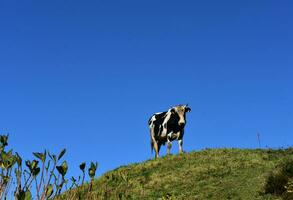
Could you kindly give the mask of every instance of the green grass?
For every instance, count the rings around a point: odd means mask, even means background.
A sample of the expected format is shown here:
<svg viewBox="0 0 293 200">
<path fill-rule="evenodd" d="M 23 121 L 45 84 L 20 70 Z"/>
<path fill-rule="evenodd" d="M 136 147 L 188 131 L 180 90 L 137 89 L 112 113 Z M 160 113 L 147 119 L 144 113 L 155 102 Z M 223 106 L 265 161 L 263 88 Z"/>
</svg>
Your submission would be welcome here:
<svg viewBox="0 0 293 200">
<path fill-rule="evenodd" d="M 232 149 L 208 149 L 196 152 L 186 153 L 182 155 L 173 155 L 160 158 L 155 160 L 151 160 L 141 163 L 120 167 L 103 175 L 94 182 L 92 192 L 88 192 L 88 184 L 78 189 L 81 193 L 80 199 L 194 199 L 203 200 L 207 199 L 224 200 L 232 199 L 235 200 L 261 200 L 278 199 L 277 197 L 268 194 L 264 195 L 264 187 L 265 181 L 268 175 L 283 159 L 293 159 L 293 148 L 280 150 L 270 150 Z M 66 199 L 78 199 L 77 197 L 69 198 L 68 193 Z"/>
</svg>

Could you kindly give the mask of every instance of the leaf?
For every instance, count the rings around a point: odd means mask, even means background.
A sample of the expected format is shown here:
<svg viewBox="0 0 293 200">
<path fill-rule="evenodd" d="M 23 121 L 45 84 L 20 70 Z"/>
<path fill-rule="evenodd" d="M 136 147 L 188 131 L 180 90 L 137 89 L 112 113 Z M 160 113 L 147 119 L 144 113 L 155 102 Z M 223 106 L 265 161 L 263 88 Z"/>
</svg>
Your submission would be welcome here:
<svg viewBox="0 0 293 200">
<path fill-rule="evenodd" d="M 91 169 L 89 169 L 89 174 L 90 178 L 94 178 L 95 174 L 95 170 Z"/>
<path fill-rule="evenodd" d="M 7 146 L 8 144 L 8 137 L 10 136 L 6 135 L 1 135 L 0 138 L 1 147 L 3 148 Z"/>
<path fill-rule="evenodd" d="M 71 181 L 74 183 L 76 183 L 77 180 L 73 177 L 71 177 Z"/>
<path fill-rule="evenodd" d="M 79 168 L 84 172 L 86 165 L 86 163 L 84 162 L 80 164 Z"/>
<path fill-rule="evenodd" d="M 40 168 L 38 167 L 34 169 L 32 174 L 34 175 L 32 176 L 37 176 L 40 172 Z"/>
<path fill-rule="evenodd" d="M 67 162 L 65 160 L 62 164 L 62 165 L 64 172 L 64 176 L 67 172 L 68 168 Z"/>
<path fill-rule="evenodd" d="M 2 181 L 1 179 L 2 184 L 6 185 L 6 183 L 7 185 L 11 177 L 7 175 L 6 176 L 4 175 L 1 177 Z"/>
<path fill-rule="evenodd" d="M 46 158 L 46 154 L 47 154 L 45 149 L 44 153 L 34 152 L 33 155 L 37 158 L 41 160 L 43 162 L 45 162 Z"/>
<path fill-rule="evenodd" d="M 27 190 L 25 193 L 25 195 L 24 200 L 32 200 L 32 195 L 30 191 L 31 190 Z"/>
<path fill-rule="evenodd" d="M 12 153 L 12 151 L 7 152 L 7 153 L 4 151 L 2 151 L 0 156 L 1 160 L 0 158 L 0 164 L 1 168 L 9 169 L 13 167 L 13 166 L 16 162 L 17 160 L 16 155 L 15 157 Z"/>
<path fill-rule="evenodd" d="M 98 164 L 97 162 L 95 163 L 91 162 L 90 168 L 88 169 L 88 173 L 91 179 L 93 179 L 95 175 Z"/>
<path fill-rule="evenodd" d="M 15 155 L 16 153 L 16 157 L 18 166 L 22 166 L 22 159 L 16 151 Z"/>
<path fill-rule="evenodd" d="M 28 160 L 26 160 L 25 163 L 27 167 L 31 170 L 31 162 Z"/>
<path fill-rule="evenodd" d="M 51 197 L 53 193 L 54 189 L 53 191 L 53 185 L 51 184 L 49 184 L 46 189 L 46 194 L 45 192 L 46 196 L 47 199 Z"/>
<path fill-rule="evenodd" d="M 16 177 L 20 177 L 21 173 L 21 171 L 19 169 L 15 168 L 14 171 Z"/>
<path fill-rule="evenodd" d="M 38 166 L 39 161 L 35 160 L 32 161 L 32 162 L 28 160 L 25 162 L 27 167 L 29 168 L 30 172 L 33 176 L 37 176 L 39 174 L 40 170 L 40 168 Z"/>
<path fill-rule="evenodd" d="M 65 160 L 60 166 L 56 166 L 57 171 L 64 177 L 66 175 L 68 168 L 67 162 Z"/>
<path fill-rule="evenodd" d="M 1 154 L 0 158 L 2 158 L 0 160 L 1 168 L 6 168 L 6 162 L 8 158 L 8 157 L 5 151 L 2 151 Z"/>
<path fill-rule="evenodd" d="M 45 168 L 46 171 L 48 171 L 50 167 L 51 161 L 52 160 L 49 160 Z"/>
<path fill-rule="evenodd" d="M 7 163 L 7 169 L 8 169 L 12 168 L 17 161 L 17 157 L 12 155 L 8 158 Z"/>
<path fill-rule="evenodd" d="M 48 155 L 52 160 L 52 156 L 50 152 L 48 150 Z"/>
<path fill-rule="evenodd" d="M 2 160 L 0 160 L 0 166 L 3 170 L 5 168 L 4 164 Z"/>
<path fill-rule="evenodd" d="M 31 163 L 31 168 L 32 170 L 37 168 L 39 161 L 35 160 L 34 159 Z"/>
<path fill-rule="evenodd" d="M 33 154 L 34 156 L 42 161 L 43 159 L 43 154 L 38 152 L 33 152 Z"/>
<path fill-rule="evenodd" d="M 19 192 L 15 195 L 15 199 L 18 200 L 32 200 L 32 196 L 30 190 L 24 191 L 25 190 L 22 190 L 18 191 Z"/>
<path fill-rule="evenodd" d="M 57 160 L 56 158 L 56 155 L 54 154 L 51 155 L 48 151 L 48 154 L 50 158 L 50 159 L 54 161 L 55 164 Z"/>
<path fill-rule="evenodd" d="M 58 160 L 60 160 L 64 155 L 66 151 L 66 149 L 63 149 L 60 153 L 58 157 Z"/>
<path fill-rule="evenodd" d="M 62 166 L 56 166 L 57 171 L 63 176 L 63 172 L 64 174 Z"/>
</svg>

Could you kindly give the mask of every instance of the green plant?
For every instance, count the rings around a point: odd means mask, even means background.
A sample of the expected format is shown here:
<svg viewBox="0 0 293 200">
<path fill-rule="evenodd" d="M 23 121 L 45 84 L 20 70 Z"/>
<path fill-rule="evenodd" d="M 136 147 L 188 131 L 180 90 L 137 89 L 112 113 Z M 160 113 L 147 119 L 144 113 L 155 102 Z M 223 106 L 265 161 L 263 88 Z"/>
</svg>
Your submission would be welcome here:
<svg viewBox="0 0 293 200">
<path fill-rule="evenodd" d="M 92 191 L 92 188 L 95 175 L 97 167 L 98 167 L 98 163 L 97 162 L 95 163 L 91 162 L 90 167 L 88 170 L 88 174 L 89 174 L 91 181 L 90 179 L 90 184 L 89 191 Z"/>
<path fill-rule="evenodd" d="M 279 196 L 285 200 L 293 199 L 293 160 L 291 159 L 284 159 L 267 177 L 264 189 L 266 194 L 272 194 L 278 196 Z"/>
<path fill-rule="evenodd" d="M 8 143 L 8 135 L 1 135 L 0 138 L 0 183 L 0 200 L 3 197 L 7 196 L 8 191 L 11 185 L 12 177 L 11 179 L 13 168 L 13 167 L 18 160 L 18 158 L 15 154 L 14 156 L 12 150 L 10 150 L 6 151 L 5 148 L 7 147 Z"/>
<path fill-rule="evenodd" d="M 0 135 L 0 199 L 8 197 L 8 191 L 14 191 L 14 196 L 16 200 L 31 200 L 33 195 L 31 192 L 33 186 L 36 191 L 34 195 L 36 200 L 57 199 L 65 189 L 68 190 L 68 185 L 70 184 L 69 189 L 75 191 L 76 194 L 80 190 L 73 190 L 84 184 L 85 178 L 85 170 L 86 164 L 82 163 L 80 166 L 82 173 L 82 179 L 80 182 L 80 175 L 78 179 L 71 177 L 71 179 L 67 179 L 66 175 L 68 171 L 68 165 L 66 160 L 61 161 L 66 152 L 64 148 L 58 155 L 58 156 L 47 151 L 41 152 L 33 152 L 35 159 L 25 161 L 25 166 L 23 166 L 23 161 L 21 157 L 18 153 L 15 153 L 11 150 L 5 150 L 8 145 L 8 135 Z M 91 165 L 89 169 L 89 174 L 92 184 L 98 164 L 91 162 Z M 12 180 L 15 180 L 15 185 L 12 185 Z M 14 169 L 14 174 L 12 173 Z"/>
</svg>

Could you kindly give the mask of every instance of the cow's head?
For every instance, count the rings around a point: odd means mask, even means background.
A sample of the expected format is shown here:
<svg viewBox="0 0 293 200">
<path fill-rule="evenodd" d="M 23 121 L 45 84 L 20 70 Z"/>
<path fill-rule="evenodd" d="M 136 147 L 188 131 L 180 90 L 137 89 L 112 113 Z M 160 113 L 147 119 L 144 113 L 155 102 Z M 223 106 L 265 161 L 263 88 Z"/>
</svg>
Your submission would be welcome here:
<svg viewBox="0 0 293 200">
<path fill-rule="evenodd" d="M 185 117 L 187 112 L 189 112 L 192 110 L 188 107 L 188 103 L 187 105 L 179 105 L 172 108 L 171 109 L 171 113 L 176 114 L 177 114 L 179 118 L 178 125 L 180 126 L 184 126 L 186 122 L 186 117 Z"/>
</svg>

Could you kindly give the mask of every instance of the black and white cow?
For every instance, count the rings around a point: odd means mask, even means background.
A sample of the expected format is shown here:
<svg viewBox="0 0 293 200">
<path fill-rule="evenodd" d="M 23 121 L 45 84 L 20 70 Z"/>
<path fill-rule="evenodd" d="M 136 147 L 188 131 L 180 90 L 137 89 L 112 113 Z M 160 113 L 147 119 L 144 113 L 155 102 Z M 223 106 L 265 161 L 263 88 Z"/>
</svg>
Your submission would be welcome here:
<svg viewBox="0 0 293 200">
<path fill-rule="evenodd" d="M 179 105 L 169 109 L 168 111 L 164 112 L 155 113 L 149 120 L 148 122 L 150 131 L 151 143 L 151 150 L 155 149 L 155 154 L 156 152 L 155 158 L 159 157 L 159 152 L 162 144 L 164 146 L 167 141 L 167 154 L 170 154 L 170 150 L 172 146 L 172 141 L 174 140 L 178 140 L 179 148 L 179 153 L 182 153 L 183 151 L 182 147 L 183 143 L 184 128 L 186 123 L 186 112 L 190 112 L 192 110 L 187 106 L 189 105 Z"/>
</svg>

